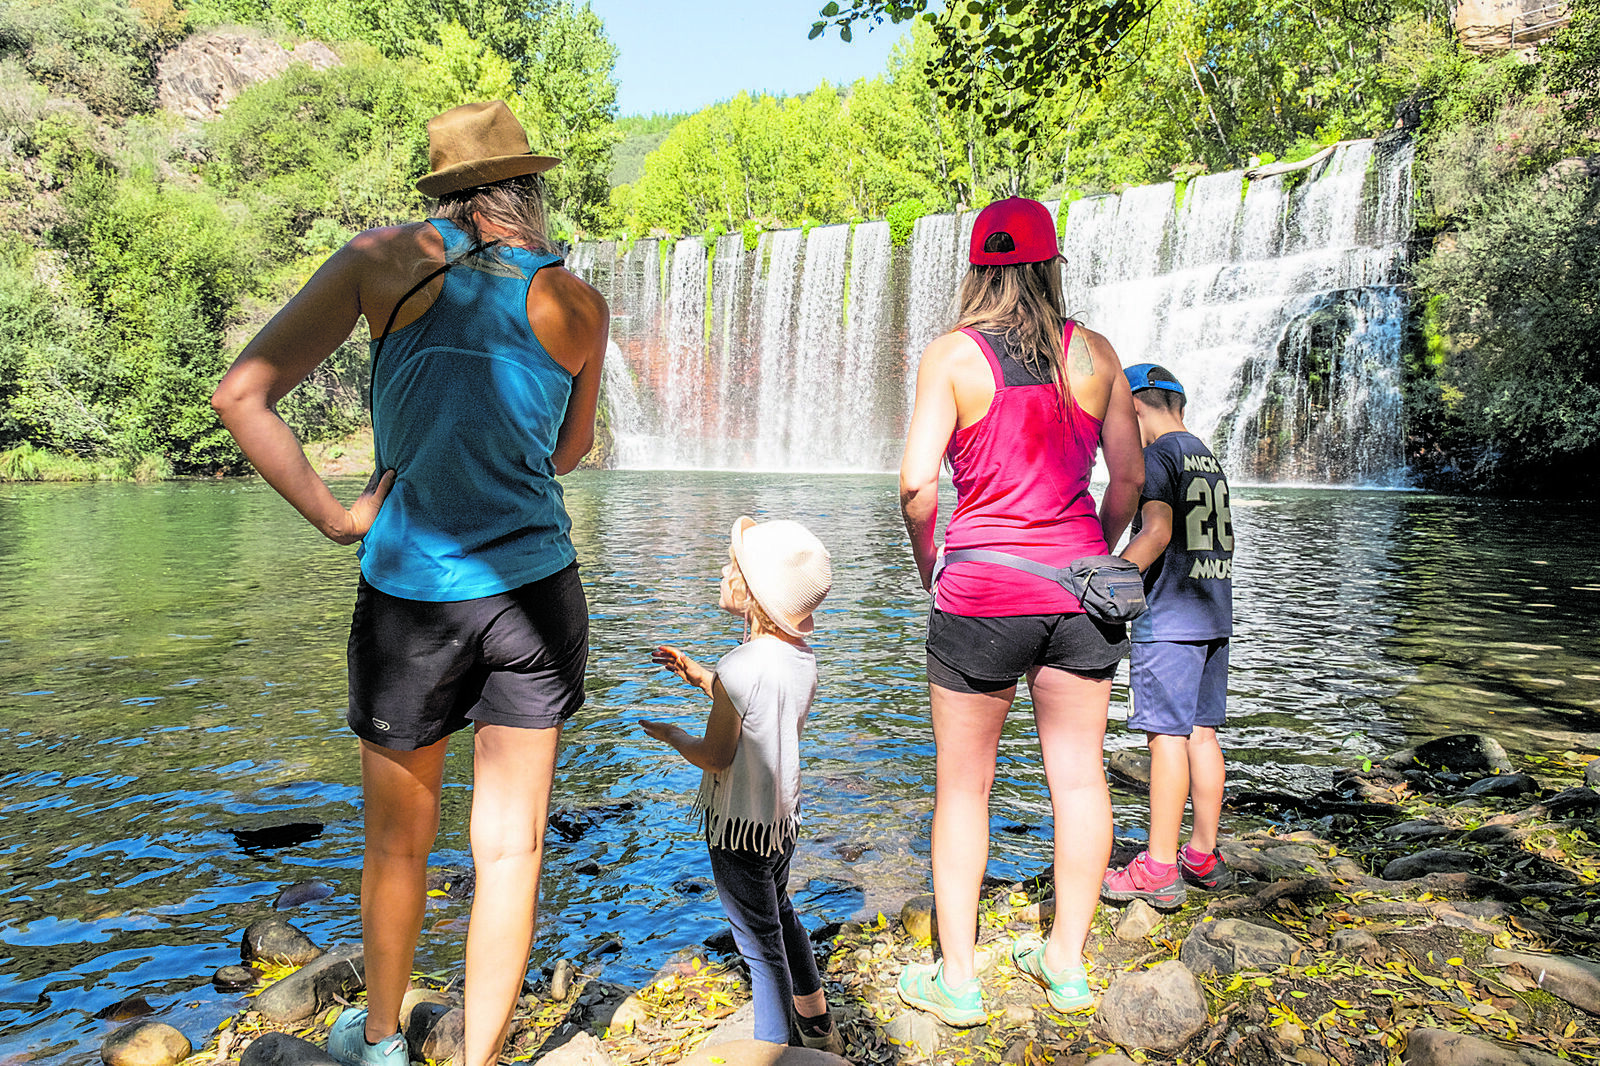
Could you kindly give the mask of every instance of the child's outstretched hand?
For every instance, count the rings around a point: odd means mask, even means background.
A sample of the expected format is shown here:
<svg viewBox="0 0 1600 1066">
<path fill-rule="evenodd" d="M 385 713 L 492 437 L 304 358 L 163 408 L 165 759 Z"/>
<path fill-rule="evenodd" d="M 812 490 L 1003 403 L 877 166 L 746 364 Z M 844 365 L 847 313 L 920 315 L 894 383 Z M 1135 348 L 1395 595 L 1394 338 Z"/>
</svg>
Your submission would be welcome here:
<svg viewBox="0 0 1600 1066">
<path fill-rule="evenodd" d="M 670 723 L 653 720 L 646 720 L 640 719 L 638 723 L 642 730 L 652 738 L 666 743 L 675 748 L 679 748 L 681 740 L 687 735 L 685 730 L 678 726 Z"/>
<path fill-rule="evenodd" d="M 700 689 L 710 696 L 715 677 L 715 673 L 674 647 L 662 645 L 655 648 L 651 655 L 652 662 L 674 674 L 687 683 Z"/>
</svg>

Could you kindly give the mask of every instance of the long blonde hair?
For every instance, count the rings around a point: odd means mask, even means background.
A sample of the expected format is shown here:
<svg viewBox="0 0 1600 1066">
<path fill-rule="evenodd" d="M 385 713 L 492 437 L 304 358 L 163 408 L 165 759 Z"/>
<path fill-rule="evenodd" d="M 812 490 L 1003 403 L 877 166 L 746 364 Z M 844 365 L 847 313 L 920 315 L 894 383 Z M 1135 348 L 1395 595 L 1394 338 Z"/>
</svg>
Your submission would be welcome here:
<svg viewBox="0 0 1600 1066">
<path fill-rule="evenodd" d="M 1059 260 L 998 266 L 971 265 L 962 282 L 959 295 L 959 317 L 956 328 L 971 328 L 1004 336 L 1009 353 L 1042 380 L 1055 381 L 1064 401 L 1070 393 L 1063 342 L 1066 318 Z M 1004 234 L 994 234 L 989 240 L 1008 239 Z"/>
<path fill-rule="evenodd" d="M 439 199 L 431 217 L 449 220 L 469 235 L 476 244 L 482 240 L 478 222 L 480 218 L 515 233 L 517 243 L 535 252 L 553 252 L 554 248 L 548 237 L 544 201 L 544 186 L 542 176 L 536 174 L 517 177 L 487 185 L 477 186 L 447 194 Z"/>
</svg>

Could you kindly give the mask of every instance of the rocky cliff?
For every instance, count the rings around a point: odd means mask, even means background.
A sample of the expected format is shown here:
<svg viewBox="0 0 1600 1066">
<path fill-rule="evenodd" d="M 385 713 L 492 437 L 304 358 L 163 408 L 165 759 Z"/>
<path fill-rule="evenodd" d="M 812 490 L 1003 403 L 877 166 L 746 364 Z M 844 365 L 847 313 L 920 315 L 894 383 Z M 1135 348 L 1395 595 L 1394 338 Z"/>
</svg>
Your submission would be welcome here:
<svg viewBox="0 0 1600 1066">
<path fill-rule="evenodd" d="M 214 32 L 189 38 L 162 57 L 158 70 L 158 101 L 163 109 L 198 121 L 214 118 L 245 88 L 283 74 L 293 63 L 304 63 L 320 71 L 340 64 L 338 56 L 327 46 L 318 42 L 306 42 L 290 50 L 260 32 L 239 29 Z"/>
</svg>

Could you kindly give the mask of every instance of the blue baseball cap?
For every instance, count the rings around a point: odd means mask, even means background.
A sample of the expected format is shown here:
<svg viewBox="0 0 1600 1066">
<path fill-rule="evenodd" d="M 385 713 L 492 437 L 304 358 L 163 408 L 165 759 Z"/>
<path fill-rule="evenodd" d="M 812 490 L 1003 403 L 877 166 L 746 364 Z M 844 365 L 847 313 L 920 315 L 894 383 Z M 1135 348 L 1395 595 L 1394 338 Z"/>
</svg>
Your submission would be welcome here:
<svg viewBox="0 0 1600 1066">
<path fill-rule="evenodd" d="M 1153 363 L 1145 363 L 1125 368 L 1125 374 L 1133 392 L 1154 388 L 1163 389 L 1185 395 L 1185 390 L 1176 377 L 1163 367 Z"/>
</svg>

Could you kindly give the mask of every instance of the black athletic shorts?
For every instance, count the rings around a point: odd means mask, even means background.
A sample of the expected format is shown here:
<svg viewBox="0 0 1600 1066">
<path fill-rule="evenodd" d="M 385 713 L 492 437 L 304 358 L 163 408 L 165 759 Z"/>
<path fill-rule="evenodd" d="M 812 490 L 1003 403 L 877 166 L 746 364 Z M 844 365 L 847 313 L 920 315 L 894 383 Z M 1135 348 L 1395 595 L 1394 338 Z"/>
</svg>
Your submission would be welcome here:
<svg viewBox="0 0 1600 1066">
<path fill-rule="evenodd" d="M 456 602 L 417 601 L 391 596 L 360 580 L 348 647 L 349 687 L 348 724 L 359 737 L 391 750 L 418 750 L 474 723 L 536 728 L 558 727 L 582 705 L 588 650 L 588 610 L 576 563 L 556 574 L 502 594 Z"/>
<path fill-rule="evenodd" d="M 975 617 L 947 614 L 934 607 L 930 612 L 926 642 L 928 680 L 939 687 L 966 693 L 990 693 L 1011 687 L 1035 665 L 1057 668 L 1093 680 L 1110 680 L 1129 647 L 1125 625 L 1103 623 L 1083 613 L 994 617 Z"/>
</svg>

